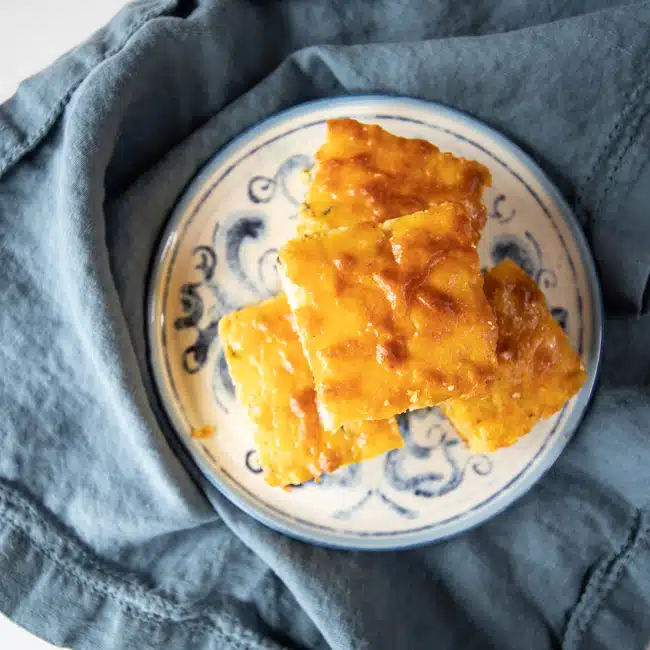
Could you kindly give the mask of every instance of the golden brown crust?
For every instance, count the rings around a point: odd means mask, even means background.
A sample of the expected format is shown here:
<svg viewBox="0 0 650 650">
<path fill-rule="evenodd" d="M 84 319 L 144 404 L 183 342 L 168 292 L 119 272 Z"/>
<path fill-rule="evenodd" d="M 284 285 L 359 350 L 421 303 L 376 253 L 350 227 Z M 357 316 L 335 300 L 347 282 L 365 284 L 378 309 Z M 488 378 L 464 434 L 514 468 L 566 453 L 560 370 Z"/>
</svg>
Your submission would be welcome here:
<svg viewBox="0 0 650 650">
<path fill-rule="evenodd" d="M 344 465 L 361 461 L 402 446 L 403 442 L 394 419 L 377 422 L 359 422 L 334 432 L 325 432 L 320 423 L 316 406 L 313 379 L 294 328 L 292 318 L 285 296 L 280 296 L 227 315 L 219 323 L 219 333 L 238 398 L 255 427 L 255 435 L 260 461 L 268 483 L 277 486 L 295 485 L 318 477 L 324 472 L 331 472 Z"/>
<path fill-rule="evenodd" d="M 548 310 L 544 296 L 532 279 L 512 261 L 506 259 L 485 275 L 485 294 L 495 313 L 499 332 L 497 350 L 499 365 L 498 371 L 488 393 L 483 397 L 463 400 L 457 399 L 450 400 L 441 405 L 442 410 L 471 448 L 477 451 L 490 451 L 513 444 L 539 421 L 554 414 L 580 389 L 586 378 L 585 370 L 578 355 L 572 348 L 564 332 Z"/>
<path fill-rule="evenodd" d="M 491 184 L 490 172 L 483 165 L 442 152 L 429 141 L 397 137 L 376 125 L 364 124 L 351 119 L 336 119 L 328 121 L 327 141 L 316 154 L 316 165 L 312 172 L 312 180 L 302 211 L 300 232 L 305 233 L 352 225 L 364 221 L 378 223 L 426 209 L 430 206 L 446 202 L 460 203 L 470 216 L 476 243 L 485 224 L 486 214 L 482 199 L 483 188 Z"/>
<path fill-rule="evenodd" d="M 328 430 L 354 420 L 385 418 L 407 410 L 430 406 L 452 395 L 465 396 L 483 392 L 496 366 L 496 334 L 492 313 L 481 288 L 483 284 L 470 218 L 459 204 L 445 203 L 422 212 L 386 222 L 380 226 L 368 223 L 307 236 L 287 243 L 280 252 L 284 286 L 315 381 L 321 419 Z"/>
</svg>

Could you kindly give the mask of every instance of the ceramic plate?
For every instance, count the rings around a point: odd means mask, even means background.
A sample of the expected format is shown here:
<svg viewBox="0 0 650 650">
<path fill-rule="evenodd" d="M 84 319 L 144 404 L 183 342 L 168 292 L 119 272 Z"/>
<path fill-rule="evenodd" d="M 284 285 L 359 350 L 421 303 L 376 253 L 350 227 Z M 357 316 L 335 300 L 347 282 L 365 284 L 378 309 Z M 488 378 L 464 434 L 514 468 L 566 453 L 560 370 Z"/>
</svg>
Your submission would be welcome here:
<svg viewBox="0 0 650 650">
<path fill-rule="evenodd" d="M 475 120 L 442 106 L 412 99 L 367 96 L 327 100 L 302 105 L 271 118 L 239 137 L 214 157 L 187 190 L 171 217 L 153 268 L 149 316 L 151 364 L 162 402 L 177 433 L 203 472 L 219 490 L 249 514 L 277 530 L 314 543 L 357 549 L 394 549 L 433 541 L 458 533 L 489 519 L 527 491 L 557 458 L 581 419 L 593 388 L 600 354 L 602 318 L 601 300 L 594 266 L 578 223 L 564 200 L 536 164 L 507 139 Z M 398 135 L 428 139 L 442 150 L 479 161 L 491 170 L 494 185 L 484 194 L 490 217 L 479 248 L 483 267 L 489 267 L 510 256 L 540 284 L 554 313 L 588 367 L 588 379 L 583 389 L 559 414 L 540 424 L 513 447 L 488 455 L 471 454 L 436 408 L 419 411 L 400 418 L 406 448 L 329 475 L 322 481 L 286 491 L 266 485 L 257 461 L 251 427 L 237 403 L 216 329 L 221 316 L 279 292 L 276 262 L 278 248 L 293 234 L 305 188 L 302 174 L 326 136 L 326 119 L 345 116 L 377 124 Z M 207 424 L 216 427 L 216 435 L 201 439 L 191 437 L 191 431 Z"/>
</svg>

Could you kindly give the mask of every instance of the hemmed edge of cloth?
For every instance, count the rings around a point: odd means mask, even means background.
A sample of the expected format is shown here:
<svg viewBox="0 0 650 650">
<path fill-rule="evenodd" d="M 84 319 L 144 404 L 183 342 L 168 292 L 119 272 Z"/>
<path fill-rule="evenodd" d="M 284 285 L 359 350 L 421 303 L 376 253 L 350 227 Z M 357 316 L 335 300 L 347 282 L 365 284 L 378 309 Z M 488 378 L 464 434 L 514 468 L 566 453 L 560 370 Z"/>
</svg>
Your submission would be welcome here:
<svg viewBox="0 0 650 650">
<path fill-rule="evenodd" d="M 214 648 L 218 650 L 279 650 L 280 646 L 261 637 L 227 614 L 173 603 L 149 589 L 134 575 L 121 573 L 119 568 L 95 556 L 38 507 L 4 480 L 0 480 L 0 558 L 2 566 L 2 579 L 0 583 L 0 609 L 15 622 L 51 643 L 79 649 L 136 647 L 142 650 L 166 647 Z"/>
<path fill-rule="evenodd" d="M 630 569 L 640 563 L 650 568 L 650 513 L 644 509 L 636 512 L 627 534 L 621 545 L 610 555 L 602 559 L 595 567 L 588 579 L 582 595 L 568 622 L 562 647 L 566 650 L 574 650 L 582 647 L 591 649 L 605 646 L 598 637 L 597 618 L 604 613 L 608 616 L 614 616 L 618 609 L 614 605 L 618 590 L 636 591 L 630 581 Z M 621 639 L 621 647 L 628 647 L 627 642 Z M 641 643 L 645 643 L 649 639 L 640 639 Z M 627 628 L 624 621 L 620 628 Z"/>
</svg>

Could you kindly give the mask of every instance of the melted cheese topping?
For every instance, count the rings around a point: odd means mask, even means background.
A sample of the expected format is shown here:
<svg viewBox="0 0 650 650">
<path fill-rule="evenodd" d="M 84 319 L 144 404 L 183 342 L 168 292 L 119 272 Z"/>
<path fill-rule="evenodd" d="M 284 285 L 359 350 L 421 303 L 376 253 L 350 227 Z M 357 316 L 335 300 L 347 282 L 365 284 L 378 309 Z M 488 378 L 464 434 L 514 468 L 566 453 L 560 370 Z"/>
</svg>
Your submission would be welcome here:
<svg viewBox="0 0 650 650">
<path fill-rule="evenodd" d="M 383 419 L 408 410 L 434 405 L 450 396 L 470 396 L 484 391 L 496 367 L 496 332 L 492 313 L 482 290 L 483 285 L 471 218 L 460 205 L 448 203 L 377 226 L 369 223 L 314 234 L 288 242 L 280 252 L 284 288 L 296 320 L 296 326 L 314 376 L 321 420 L 329 431 L 353 420 Z"/>
<path fill-rule="evenodd" d="M 285 296 L 280 296 L 233 313 L 220 320 L 219 333 L 238 398 L 255 427 L 255 436 L 259 457 L 267 482 L 275 486 L 297 485 L 348 464 L 355 463 L 403 446 L 403 442 L 394 419 L 372 422 L 358 422 L 332 432 L 325 432 L 319 420 L 316 404 L 313 379 L 298 338 L 293 328 L 293 320 Z"/>
<path fill-rule="evenodd" d="M 335 119 L 329 121 L 326 142 L 316 154 L 316 164 L 311 174 L 312 180 L 301 213 L 300 232 L 305 233 L 352 225 L 365 221 L 378 223 L 426 209 L 443 202 L 453 202 L 461 204 L 470 217 L 476 242 L 486 222 L 486 212 L 482 200 L 483 188 L 491 183 L 490 173 L 483 165 L 442 152 L 428 141 L 398 137 L 375 125 L 367 125 L 351 119 Z"/>
<path fill-rule="evenodd" d="M 532 279 L 512 261 L 506 260 L 488 272 L 485 277 L 485 293 L 495 313 L 499 332 L 497 349 L 499 366 L 494 382 L 485 396 L 466 400 L 453 399 L 444 403 L 441 408 L 471 449 L 480 452 L 490 451 L 513 444 L 539 421 L 554 414 L 577 392 L 586 380 L 585 370 L 578 355 L 572 348 L 564 332 L 548 310 L 544 296 Z"/>
</svg>

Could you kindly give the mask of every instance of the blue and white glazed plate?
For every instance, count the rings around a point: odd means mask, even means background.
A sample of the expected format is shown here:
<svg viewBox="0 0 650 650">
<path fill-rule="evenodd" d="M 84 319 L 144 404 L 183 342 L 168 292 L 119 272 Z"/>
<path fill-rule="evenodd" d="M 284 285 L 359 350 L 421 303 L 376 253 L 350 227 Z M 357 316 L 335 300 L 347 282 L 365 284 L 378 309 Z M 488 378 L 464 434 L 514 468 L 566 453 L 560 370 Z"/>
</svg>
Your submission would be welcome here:
<svg viewBox="0 0 650 650">
<path fill-rule="evenodd" d="M 361 549 L 394 549 L 430 542 L 462 532 L 492 517 L 527 491 L 555 461 L 579 423 L 593 388 L 600 355 L 602 320 L 601 300 L 595 269 L 579 225 L 567 204 L 536 164 L 503 136 L 463 114 L 431 103 L 403 98 L 367 96 L 325 100 L 298 106 L 260 124 L 217 153 L 187 191 L 171 217 L 153 270 L 149 317 L 151 361 L 157 386 L 173 427 L 205 475 L 235 504 L 269 526 L 301 539 L 330 546 Z M 267 486 L 257 463 L 251 426 L 236 401 L 217 333 L 219 319 L 231 311 L 279 292 L 275 263 L 278 248 L 293 235 L 305 189 L 303 173 L 326 136 L 326 119 L 345 116 L 377 124 L 398 135 L 428 139 L 444 151 L 476 160 L 490 168 L 494 186 L 485 193 L 490 218 L 479 247 L 483 266 L 490 267 L 505 257 L 511 257 L 539 282 L 553 311 L 588 368 L 588 379 L 583 389 L 559 414 L 542 423 L 512 447 L 487 456 L 471 454 L 435 408 L 400 417 L 406 448 L 362 464 L 340 470 L 320 482 L 287 491 Z M 191 431 L 212 424 L 217 432 L 208 438 L 192 438 Z"/>
</svg>

